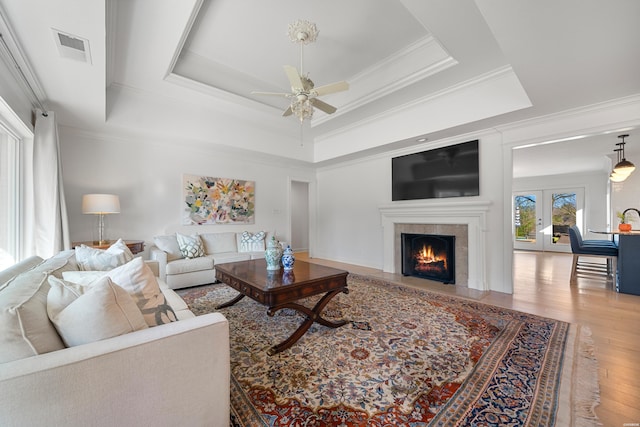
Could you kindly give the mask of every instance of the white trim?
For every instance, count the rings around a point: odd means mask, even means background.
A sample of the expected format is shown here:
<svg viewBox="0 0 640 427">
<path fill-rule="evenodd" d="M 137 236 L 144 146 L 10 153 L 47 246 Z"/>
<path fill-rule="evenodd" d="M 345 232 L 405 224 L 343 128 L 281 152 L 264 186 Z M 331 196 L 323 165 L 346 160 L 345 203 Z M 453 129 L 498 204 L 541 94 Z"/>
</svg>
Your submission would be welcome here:
<svg viewBox="0 0 640 427">
<path fill-rule="evenodd" d="M 383 228 L 383 272 L 395 273 L 395 224 L 463 224 L 468 226 L 468 285 L 469 289 L 489 290 L 486 278 L 486 216 L 491 202 L 479 200 L 469 201 L 436 201 L 402 202 L 380 206 L 381 223 Z"/>
</svg>

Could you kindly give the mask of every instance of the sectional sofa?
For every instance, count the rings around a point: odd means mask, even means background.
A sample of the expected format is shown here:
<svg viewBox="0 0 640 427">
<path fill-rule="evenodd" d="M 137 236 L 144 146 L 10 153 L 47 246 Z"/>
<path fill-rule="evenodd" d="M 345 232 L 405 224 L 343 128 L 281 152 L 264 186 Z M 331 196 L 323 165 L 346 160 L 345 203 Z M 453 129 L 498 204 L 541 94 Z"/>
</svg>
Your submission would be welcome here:
<svg viewBox="0 0 640 427">
<path fill-rule="evenodd" d="M 135 288 L 137 277 L 144 277 L 151 283 L 149 273 L 153 268 L 138 258 L 112 270 L 100 273 L 81 271 L 73 250 L 62 252 L 47 260 L 31 257 L 0 273 L 0 426 L 63 426 L 190 425 L 229 426 L 230 401 L 229 327 L 227 321 L 219 312 L 195 317 L 181 298 L 161 281 L 156 282 L 161 291 L 145 300 L 158 300 L 161 311 L 139 310 L 134 320 L 126 324 L 141 324 L 138 330 L 104 339 L 68 346 L 72 342 L 96 331 L 94 322 L 105 317 L 105 312 L 118 311 L 128 303 L 136 311 L 140 303 L 129 296 L 123 297 L 121 287 L 112 284 L 131 276 Z M 64 317 L 72 323 L 61 330 L 59 323 L 53 324 L 49 316 L 54 307 L 51 297 L 55 290 L 73 290 L 82 285 L 65 280 L 65 276 L 79 278 L 84 275 L 92 283 L 86 287 L 93 290 L 98 280 L 108 292 L 100 294 L 109 299 L 108 310 L 77 304 L 91 292 L 82 293 L 54 317 L 58 322 L 69 311 L 77 317 Z M 145 324 L 149 319 L 160 324 L 151 327 Z"/>
<path fill-rule="evenodd" d="M 267 233 L 262 231 L 254 232 L 244 231 L 242 232 L 213 232 L 187 235 L 179 232 L 154 237 L 154 244 L 149 247 L 149 258 L 159 263 L 159 276 L 171 290 L 211 283 L 215 283 L 215 265 L 223 263 L 264 258 Z M 202 252 L 194 251 L 190 252 L 181 247 L 178 240 L 181 236 L 184 239 L 189 238 L 201 242 Z"/>
</svg>

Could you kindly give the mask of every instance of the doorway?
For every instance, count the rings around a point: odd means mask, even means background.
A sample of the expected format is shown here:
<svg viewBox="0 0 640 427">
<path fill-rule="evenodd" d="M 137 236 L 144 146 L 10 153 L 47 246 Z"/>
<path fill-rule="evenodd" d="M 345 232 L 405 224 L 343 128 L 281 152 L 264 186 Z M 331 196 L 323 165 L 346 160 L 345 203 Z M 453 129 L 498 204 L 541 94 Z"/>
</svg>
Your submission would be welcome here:
<svg viewBox="0 0 640 427">
<path fill-rule="evenodd" d="M 570 226 L 577 225 L 581 230 L 584 222 L 584 188 L 568 188 L 566 189 L 548 189 L 513 193 L 513 215 L 512 219 L 513 229 L 513 249 L 564 252 L 571 252 L 568 230 Z"/>
</svg>

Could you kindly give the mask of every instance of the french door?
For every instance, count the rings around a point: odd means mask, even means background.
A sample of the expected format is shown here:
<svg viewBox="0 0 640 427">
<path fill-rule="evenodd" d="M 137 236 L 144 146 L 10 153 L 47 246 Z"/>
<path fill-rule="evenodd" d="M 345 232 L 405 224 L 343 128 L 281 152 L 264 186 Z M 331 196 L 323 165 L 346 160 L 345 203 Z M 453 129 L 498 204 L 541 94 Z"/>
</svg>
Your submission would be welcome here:
<svg viewBox="0 0 640 427">
<path fill-rule="evenodd" d="M 570 226 L 577 224 L 582 230 L 584 205 L 584 188 L 569 188 L 565 189 L 539 190 L 513 193 L 513 240 L 514 249 L 565 252 L 571 252 L 568 230 Z"/>
</svg>

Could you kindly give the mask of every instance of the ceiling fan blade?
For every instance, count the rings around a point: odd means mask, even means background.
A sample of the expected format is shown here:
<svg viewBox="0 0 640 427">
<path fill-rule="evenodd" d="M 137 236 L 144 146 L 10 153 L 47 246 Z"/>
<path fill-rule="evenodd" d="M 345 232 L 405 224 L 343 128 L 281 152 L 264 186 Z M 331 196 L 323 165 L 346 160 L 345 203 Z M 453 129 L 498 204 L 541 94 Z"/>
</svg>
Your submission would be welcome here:
<svg viewBox="0 0 640 427">
<path fill-rule="evenodd" d="M 291 88 L 293 91 L 297 91 L 304 90 L 304 86 L 299 74 L 295 67 L 290 66 L 285 64 L 284 69 L 286 74 L 290 82 Z"/>
<path fill-rule="evenodd" d="M 270 92 L 252 91 L 251 94 L 269 96 L 275 96 L 288 97 L 292 95 L 289 93 L 282 93 Z"/>
<path fill-rule="evenodd" d="M 347 90 L 349 89 L 349 84 L 345 81 L 341 81 L 321 86 L 310 91 L 316 96 L 320 96 Z"/>
<path fill-rule="evenodd" d="M 315 107 L 328 114 L 330 114 L 334 113 L 337 109 L 337 108 L 322 101 L 316 98 L 314 98 L 310 100 L 310 101 L 314 107 Z"/>
<path fill-rule="evenodd" d="M 291 106 L 290 106 L 283 112 L 282 116 L 285 117 L 292 115 L 293 113 Z"/>
</svg>

